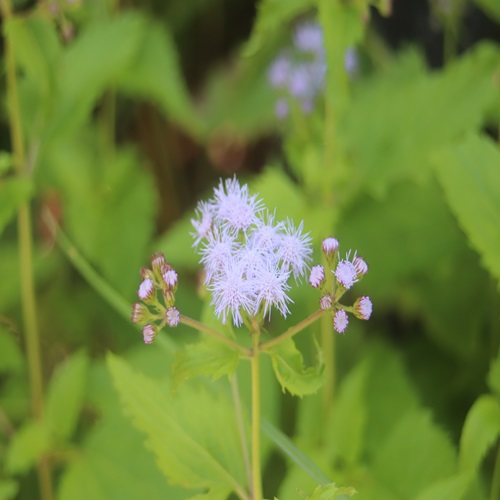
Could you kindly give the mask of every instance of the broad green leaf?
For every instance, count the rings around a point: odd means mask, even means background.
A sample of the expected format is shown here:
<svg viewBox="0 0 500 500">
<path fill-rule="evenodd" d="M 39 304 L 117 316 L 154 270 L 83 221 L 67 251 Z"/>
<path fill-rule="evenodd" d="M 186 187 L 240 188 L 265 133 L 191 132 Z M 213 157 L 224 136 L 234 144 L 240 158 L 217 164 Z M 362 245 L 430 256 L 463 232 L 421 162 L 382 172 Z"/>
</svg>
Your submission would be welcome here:
<svg viewBox="0 0 500 500">
<path fill-rule="evenodd" d="M 436 482 L 428 487 L 418 495 L 417 500 L 460 500 L 466 494 L 470 484 L 471 484 L 473 477 L 472 473 L 463 473 Z"/>
<path fill-rule="evenodd" d="M 61 51 L 61 45 L 55 27 L 55 23 L 39 12 L 26 16 L 13 18 L 6 26 L 6 31 L 11 40 L 17 60 L 29 76 L 37 85 L 43 98 L 48 99 L 54 88 Z"/>
<path fill-rule="evenodd" d="M 364 188 L 377 195 L 383 194 L 392 182 L 404 178 L 425 179 L 429 174 L 431 153 L 466 133 L 477 129 L 481 124 L 487 111 L 494 101 L 497 92 L 492 82 L 492 77 L 500 61 L 500 55 L 496 47 L 488 44 L 480 44 L 440 72 L 429 73 L 422 62 L 406 53 L 398 59 L 390 71 L 375 75 L 360 86 L 340 132 L 355 166 L 351 175 L 358 175 Z M 426 107 L 422 103 L 434 103 Z"/>
<path fill-rule="evenodd" d="M 340 500 L 342 496 L 343 497 L 350 497 L 354 496 L 358 492 L 352 487 L 337 487 L 334 482 L 324 486 L 319 486 L 314 490 L 312 494 L 307 496 L 305 500 L 328 500 L 336 498 Z"/>
<path fill-rule="evenodd" d="M 445 433 L 433 423 L 428 413 L 421 410 L 411 412 L 399 421 L 387 439 L 380 447 L 374 459 L 372 470 L 375 477 L 402 498 L 413 498 L 422 492 L 429 484 L 448 477 L 455 472 L 456 464 L 455 452 L 451 443 Z"/>
<path fill-rule="evenodd" d="M 477 399 L 469 411 L 464 424 L 460 440 L 459 459 L 460 471 L 474 470 L 478 469 L 485 455 L 498 438 L 500 434 L 500 404 L 497 398 L 490 395 L 484 395 Z"/>
<path fill-rule="evenodd" d="M 132 298 L 140 280 L 138 271 L 148 257 L 148 245 L 154 229 L 154 216 L 156 208 L 156 193 L 150 175 L 141 168 L 139 156 L 132 150 L 118 150 L 114 152 L 100 147 L 96 144 L 97 138 L 94 131 L 88 131 L 71 140 L 67 140 L 51 151 L 50 160 L 47 164 L 47 171 L 64 196 L 65 206 L 65 221 L 68 227 L 69 236 L 80 251 L 124 297 Z"/>
<path fill-rule="evenodd" d="M 189 345 L 176 353 L 176 358 L 173 370 L 174 382 L 177 385 L 198 375 L 210 376 L 213 381 L 225 375 L 230 378 L 234 373 L 239 363 L 239 354 L 224 344 L 210 337 L 211 338 L 204 338 L 197 342 Z"/>
<path fill-rule="evenodd" d="M 18 344 L 14 339 L 12 334 L 0 325 L 0 373 L 17 373 L 23 368 L 23 358 Z"/>
<path fill-rule="evenodd" d="M 130 66 L 120 77 L 118 81 L 118 88 L 132 95 L 136 95 L 150 99 L 159 104 L 164 113 L 173 120 L 179 123 L 195 136 L 199 135 L 201 131 L 200 123 L 196 114 L 185 84 L 183 80 L 174 42 L 170 34 L 163 25 L 158 22 L 150 21 L 136 54 Z"/>
<path fill-rule="evenodd" d="M 19 485 L 14 480 L 2 479 L 0 482 L 0 500 L 14 500 L 17 494 L 19 489 Z"/>
<path fill-rule="evenodd" d="M 45 417 L 47 426 L 55 439 L 63 442 L 70 439 L 75 430 L 84 400 L 86 388 L 88 365 L 88 357 L 82 350 L 70 357 L 58 367 L 51 379 L 47 390 L 46 411 Z"/>
<path fill-rule="evenodd" d="M 463 142 L 457 146 L 447 148 L 436 155 L 435 159 L 439 179 L 451 208 L 474 248 L 478 251 L 486 268 L 500 281 L 500 170 L 498 166 L 500 162 L 500 151 L 494 143 L 485 137 L 471 135 Z"/>
<path fill-rule="evenodd" d="M 244 467 L 233 407 L 225 398 L 210 393 L 205 389 L 184 385 L 175 397 L 168 390 L 168 386 L 150 379 L 130 368 L 127 363 L 114 356 L 108 355 L 108 366 L 125 410 L 130 416 L 135 426 L 148 435 L 147 443 L 156 455 L 159 466 L 172 483 L 182 485 L 189 488 L 206 488 L 211 493 L 217 492 L 217 498 L 221 498 L 233 491 L 242 493 L 244 489 Z M 204 414 L 201 419 L 200 408 Z"/>
<path fill-rule="evenodd" d="M 252 35 L 245 48 L 243 54 L 247 56 L 252 56 L 264 46 L 274 34 L 284 26 L 294 20 L 297 16 L 315 6 L 313 0 L 288 0 L 284 2 L 280 0 L 261 0 L 259 4 L 257 16 L 252 32 Z"/>
<path fill-rule="evenodd" d="M 475 0 L 475 3 L 479 5 L 486 13 L 498 22 L 500 21 L 500 3 L 496 0 Z"/>
<path fill-rule="evenodd" d="M 40 422 L 29 422 L 17 430 L 8 448 L 5 466 L 8 473 L 15 474 L 20 474 L 25 473 L 33 467 L 41 456 L 50 449 L 50 439 L 49 434 L 45 426 Z"/>
<path fill-rule="evenodd" d="M 386 442 L 403 415 L 418 408 L 418 400 L 416 390 L 412 384 L 406 372 L 401 355 L 394 349 L 385 344 L 373 343 L 367 348 L 366 356 L 371 368 L 367 378 L 365 401 L 367 409 L 367 420 L 365 440 L 365 448 L 369 454 L 376 455 L 378 451 Z"/>
<path fill-rule="evenodd" d="M 329 452 L 334 460 L 340 460 L 344 463 L 349 464 L 357 463 L 363 451 L 364 443 L 364 434 L 367 418 L 365 399 L 367 380 L 370 368 L 367 362 L 358 364 L 343 380 L 334 403 L 329 425 L 325 431 Z"/>
<path fill-rule="evenodd" d="M 302 396 L 315 393 L 320 388 L 324 381 L 324 367 L 322 353 L 318 345 L 317 348 L 317 361 L 315 365 L 305 369 L 302 353 L 297 348 L 292 339 L 288 339 L 273 347 L 270 351 L 274 372 L 282 388 L 283 392 L 287 391 L 294 395 Z"/>
<path fill-rule="evenodd" d="M 493 392 L 495 392 L 497 397 L 500 397 L 500 352 L 490 365 L 490 369 L 488 375 L 487 381 L 490 388 Z"/>
<path fill-rule="evenodd" d="M 58 493 L 57 500 L 84 500 L 137 499 L 144 498 L 150 500 L 183 500 L 189 495 L 185 489 L 169 486 L 164 476 L 156 466 L 153 454 L 145 448 L 143 435 L 133 426 L 121 410 L 119 400 L 108 372 L 100 362 L 90 367 L 89 390 L 90 403 L 100 416 L 98 420 L 86 434 L 77 451 L 63 470 Z M 166 373 L 161 364 L 165 365 L 164 352 L 159 349 L 151 350 L 142 348 L 141 352 L 144 359 L 139 361 L 135 355 L 134 365 L 146 365 L 151 371 L 160 370 L 162 374 Z"/>
<path fill-rule="evenodd" d="M 13 178 L 0 182 L 0 236 L 9 222 L 13 218 L 21 204 L 27 201 L 32 196 L 33 188 L 31 181 L 26 178 Z"/>
<path fill-rule="evenodd" d="M 63 134 L 68 134 L 87 119 L 97 100 L 102 94 L 104 90 L 111 87 L 117 83 L 126 71 L 129 71 L 139 54 L 139 50 L 148 29 L 147 19 L 137 12 L 129 10 L 108 19 L 88 25 L 65 51 L 61 74 L 58 81 L 59 85 L 57 103 L 48 133 L 50 137 L 56 136 L 60 139 Z"/>
</svg>

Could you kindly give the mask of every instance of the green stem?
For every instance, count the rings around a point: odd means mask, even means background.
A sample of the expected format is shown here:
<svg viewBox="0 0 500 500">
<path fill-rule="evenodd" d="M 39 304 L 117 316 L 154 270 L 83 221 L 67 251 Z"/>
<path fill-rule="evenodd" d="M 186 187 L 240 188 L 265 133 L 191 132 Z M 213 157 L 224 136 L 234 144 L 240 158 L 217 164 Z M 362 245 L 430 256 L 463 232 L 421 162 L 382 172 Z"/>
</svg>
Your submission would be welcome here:
<svg viewBox="0 0 500 500">
<path fill-rule="evenodd" d="M 243 413 L 239 389 L 237 377 L 235 372 L 231 380 L 232 395 L 235 409 L 238 431 L 240 436 L 240 440 L 248 484 L 250 485 L 252 481 L 252 472 L 246 434 L 245 429 Z"/>
<path fill-rule="evenodd" d="M 292 337 L 313 323 L 319 318 L 324 315 L 327 311 L 319 309 L 308 317 L 287 330 L 282 334 L 268 341 L 261 344 L 260 349 L 262 351 L 268 351 L 285 340 Z"/>
<path fill-rule="evenodd" d="M 262 493 L 261 470 L 260 455 L 261 451 L 260 438 L 260 373 L 260 350 L 259 346 L 260 330 L 257 328 L 251 332 L 253 345 L 251 361 L 251 375 L 252 397 L 252 496 L 253 500 L 262 500 L 263 496 Z"/>
<path fill-rule="evenodd" d="M 223 335 L 204 324 L 198 321 L 182 315 L 180 317 L 180 322 L 195 329 L 206 333 L 222 343 L 226 344 L 227 346 L 236 351 L 240 352 L 243 356 L 247 357 L 251 356 L 249 349 L 248 349 L 229 338 Z"/>
<path fill-rule="evenodd" d="M 32 223 L 29 202 L 23 202 L 19 209 L 18 216 L 18 222 L 20 265 L 20 274 L 22 301 L 22 310 L 27 358 L 28 362 L 31 394 L 31 407 L 35 419 L 42 420 L 44 411 L 43 406 L 43 375 L 38 326 L 33 267 L 33 252 Z M 3 18 L 5 49 L 5 60 L 7 84 L 7 97 L 9 112 L 9 122 L 14 160 L 17 173 L 20 177 L 28 175 L 25 157 L 18 92 L 15 57 L 8 31 L 8 27 L 12 18 L 12 12 L 9 0 L 0 0 L 0 8 Z M 40 488 L 40 493 L 43 500 L 51 500 L 53 496 L 51 464 L 46 457 L 42 457 L 37 465 Z"/>
<path fill-rule="evenodd" d="M 500 498 L 500 443 L 497 448 L 497 452 L 493 474 L 491 489 L 490 499 L 493 500 Z"/>
<path fill-rule="evenodd" d="M 334 396 L 335 380 L 335 335 L 332 329 L 332 321 L 331 316 L 325 316 L 322 317 L 321 326 L 321 340 L 325 364 L 325 383 L 322 389 L 322 399 L 323 425 L 326 425 Z"/>
</svg>

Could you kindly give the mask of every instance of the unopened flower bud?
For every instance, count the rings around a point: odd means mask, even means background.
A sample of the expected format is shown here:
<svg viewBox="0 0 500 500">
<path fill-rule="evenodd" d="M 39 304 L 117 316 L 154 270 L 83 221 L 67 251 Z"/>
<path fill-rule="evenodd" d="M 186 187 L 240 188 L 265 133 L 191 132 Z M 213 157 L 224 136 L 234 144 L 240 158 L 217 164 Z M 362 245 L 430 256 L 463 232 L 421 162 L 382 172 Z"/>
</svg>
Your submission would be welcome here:
<svg viewBox="0 0 500 500">
<path fill-rule="evenodd" d="M 134 324 L 143 324 L 148 320 L 149 312 L 146 306 L 142 303 L 134 303 L 132 307 L 131 319 Z"/>
<path fill-rule="evenodd" d="M 323 266 L 319 265 L 316 265 L 311 268 L 310 276 L 309 281 L 312 286 L 316 288 L 317 288 L 323 283 L 325 275 Z"/>
<path fill-rule="evenodd" d="M 154 273 L 149 269 L 145 268 L 141 268 L 140 272 L 141 276 L 144 280 L 147 279 L 154 280 Z"/>
<path fill-rule="evenodd" d="M 358 278 L 362 277 L 363 276 L 367 273 L 368 269 L 368 267 L 366 263 L 363 258 L 359 257 L 355 257 L 353 261 L 353 264 L 356 270 L 356 271 Z"/>
<path fill-rule="evenodd" d="M 372 303 L 369 297 L 364 296 L 357 299 L 354 304 L 354 313 L 356 317 L 363 320 L 367 320 L 370 318 L 372 311 Z"/>
<path fill-rule="evenodd" d="M 171 269 L 167 271 L 162 275 L 164 283 L 170 288 L 174 288 L 176 285 L 178 281 L 178 276 L 175 270 Z"/>
<path fill-rule="evenodd" d="M 348 317 L 346 312 L 344 309 L 340 309 L 335 313 L 334 318 L 334 329 L 339 333 L 343 334 L 347 328 L 348 324 Z"/>
<path fill-rule="evenodd" d="M 321 297 L 320 302 L 320 308 L 323 310 L 327 310 L 331 308 L 332 304 L 332 299 L 331 295 L 328 294 Z"/>
<path fill-rule="evenodd" d="M 170 327 L 174 327 L 178 325 L 180 321 L 180 314 L 178 310 L 174 307 L 170 307 L 167 311 L 166 314 L 167 322 Z"/>
<path fill-rule="evenodd" d="M 145 278 L 147 279 L 144 279 L 139 288 L 138 292 L 138 296 L 141 300 L 148 301 L 153 298 L 154 294 L 154 285 L 153 281 L 149 278 Z"/>
<path fill-rule="evenodd" d="M 166 264 L 166 260 L 164 254 L 161 252 L 157 252 L 152 255 L 151 259 L 152 267 L 153 271 L 156 276 L 160 276 L 163 274 L 162 271 L 162 267 Z"/>
<path fill-rule="evenodd" d="M 156 336 L 156 329 L 153 324 L 148 324 L 146 325 L 145 325 L 142 331 L 143 335 L 144 343 L 147 344 L 151 344 L 154 340 Z"/>
<path fill-rule="evenodd" d="M 334 273 L 338 283 L 342 286 L 347 290 L 357 281 L 357 272 L 355 267 L 353 263 L 346 259 L 339 262 L 336 269 Z"/>
<path fill-rule="evenodd" d="M 339 247 L 339 243 L 338 240 L 332 237 L 330 237 L 323 240 L 322 247 L 324 253 L 328 256 L 332 255 L 337 251 Z"/>
</svg>

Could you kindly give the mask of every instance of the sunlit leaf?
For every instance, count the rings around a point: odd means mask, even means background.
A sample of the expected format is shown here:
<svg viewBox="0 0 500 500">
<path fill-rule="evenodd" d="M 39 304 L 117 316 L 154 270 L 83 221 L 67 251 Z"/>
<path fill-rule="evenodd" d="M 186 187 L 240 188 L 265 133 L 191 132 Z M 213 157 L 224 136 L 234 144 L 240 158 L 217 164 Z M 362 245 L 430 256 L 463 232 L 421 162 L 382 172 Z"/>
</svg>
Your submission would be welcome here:
<svg viewBox="0 0 500 500">
<path fill-rule="evenodd" d="M 88 366 L 88 357 L 84 352 L 80 351 L 67 359 L 64 363 L 60 364 L 52 377 L 47 390 L 46 413 L 45 417 L 47 425 L 51 433 L 56 439 L 65 440 L 69 439 L 72 435 L 75 429 L 84 400 Z"/>
<path fill-rule="evenodd" d="M 271 355 L 274 372 L 284 392 L 286 390 L 292 394 L 300 396 L 314 393 L 322 386 L 324 379 L 324 366 L 321 349 L 317 345 L 317 361 L 315 365 L 310 367 L 305 368 L 302 354 L 297 348 L 293 340 L 289 339 L 284 341 L 272 348 Z"/>
<path fill-rule="evenodd" d="M 468 412 L 462 431 L 460 441 L 459 460 L 460 470 L 465 471 L 478 469 L 484 456 L 497 439 L 500 434 L 500 403 L 496 398 L 490 395 L 482 395 L 474 404 Z"/>
<path fill-rule="evenodd" d="M 233 491 L 243 492 L 244 488 L 244 467 L 233 408 L 225 398 L 211 394 L 205 389 L 185 386 L 176 396 L 168 392 L 168 386 L 152 380 L 132 370 L 126 363 L 115 356 L 108 355 L 108 365 L 123 405 L 135 425 L 148 436 L 148 446 L 154 451 L 160 468 L 172 483 L 182 485 L 189 488 L 206 488 L 211 491 L 226 495 Z M 202 407 L 203 418 L 199 415 Z M 224 433 L 220 433 L 220 429 L 224 429 Z"/>
<path fill-rule="evenodd" d="M 417 500 L 461 500 L 467 492 L 469 486 L 472 480 L 473 475 L 469 473 L 464 473 L 442 480 L 438 481 L 428 487 L 418 495 Z"/>
<path fill-rule="evenodd" d="M 341 497 L 350 497 L 354 496 L 358 492 L 352 487 L 337 487 L 334 482 L 324 486 L 318 486 L 312 493 L 312 494 L 307 496 L 305 500 L 327 500 L 337 498 L 340 500 Z"/>
<path fill-rule="evenodd" d="M 485 266 L 500 282 L 500 170 L 497 166 L 500 162 L 500 152 L 493 142 L 485 137 L 475 136 L 469 136 L 466 140 L 457 146 L 447 148 L 436 155 L 437 172 L 445 193 L 447 200 L 471 243 L 481 256 Z"/>
<path fill-rule="evenodd" d="M 0 480 L 0 500 L 14 500 L 17 494 L 19 489 L 19 485 L 13 480 Z"/>
<path fill-rule="evenodd" d="M 50 449 L 50 437 L 46 427 L 40 422 L 30 422 L 18 429 L 11 442 L 8 449 L 5 466 L 7 471 L 14 474 L 25 473 L 36 464 L 41 456 Z"/>
<path fill-rule="evenodd" d="M 490 371 L 489 371 L 487 380 L 489 386 L 491 390 L 495 392 L 497 397 L 500 397 L 500 351 L 497 357 L 493 361 L 490 367 Z"/>
</svg>

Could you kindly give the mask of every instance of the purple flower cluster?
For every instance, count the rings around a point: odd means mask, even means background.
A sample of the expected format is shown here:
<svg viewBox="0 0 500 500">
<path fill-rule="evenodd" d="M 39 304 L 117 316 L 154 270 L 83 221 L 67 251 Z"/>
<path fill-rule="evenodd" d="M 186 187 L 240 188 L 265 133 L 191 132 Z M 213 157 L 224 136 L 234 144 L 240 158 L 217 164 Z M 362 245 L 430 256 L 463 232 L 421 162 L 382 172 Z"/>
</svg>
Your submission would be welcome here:
<svg viewBox="0 0 500 500">
<path fill-rule="evenodd" d="M 368 272 L 368 266 L 364 260 L 355 253 L 351 261 L 349 252 L 343 260 L 339 258 L 339 241 L 331 237 L 325 239 L 321 245 L 326 258 L 327 265 L 332 274 L 327 276 L 322 265 L 312 266 L 309 278 L 310 285 L 321 290 L 320 306 L 321 310 L 331 310 L 333 315 L 333 327 L 339 333 L 345 333 L 349 321 L 348 312 L 363 320 L 368 320 L 372 312 L 372 303 L 369 297 L 363 296 L 357 299 L 352 307 L 344 306 L 339 301 L 343 294 L 348 290 Z"/>
<path fill-rule="evenodd" d="M 275 105 L 275 113 L 278 118 L 283 119 L 289 114 L 290 100 L 297 101 L 303 113 L 310 113 L 313 109 L 315 98 L 323 92 L 326 74 L 326 63 L 323 39 L 323 33 L 321 27 L 315 21 L 305 21 L 296 28 L 293 39 L 293 47 L 283 50 L 272 63 L 268 71 L 268 81 L 281 94 Z M 353 49 L 349 49 L 345 56 L 345 68 L 350 75 L 357 71 L 357 55 Z"/>
<path fill-rule="evenodd" d="M 230 315 L 235 326 L 240 326 L 246 317 L 268 318 L 274 305 L 284 317 L 289 313 L 288 304 L 291 300 L 288 294 L 290 288 L 289 279 L 292 275 L 297 282 L 308 272 L 308 264 L 311 259 L 311 238 L 303 232 L 303 223 L 296 227 L 290 219 L 276 222 L 273 214 L 266 210 L 262 200 L 255 195 L 249 195 L 248 185 L 240 185 L 235 177 L 219 184 L 210 200 L 198 204 L 196 211 L 197 217 L 191 220 L 194 228 L 194 246 L 198 247 L 205 273 L 205 284 L 211 295 L 216 315 L 225 323 Z"/>
</svg>

